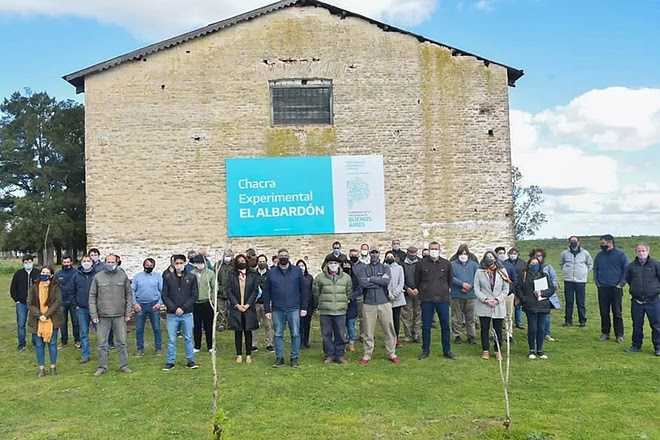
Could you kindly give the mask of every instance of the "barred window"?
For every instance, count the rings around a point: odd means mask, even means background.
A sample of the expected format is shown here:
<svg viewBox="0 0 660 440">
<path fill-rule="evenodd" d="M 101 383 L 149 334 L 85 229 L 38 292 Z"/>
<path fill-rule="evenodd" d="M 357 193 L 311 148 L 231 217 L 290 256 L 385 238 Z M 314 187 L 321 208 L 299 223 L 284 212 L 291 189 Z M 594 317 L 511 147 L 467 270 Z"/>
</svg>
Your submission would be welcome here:
<svg viewBox="0 0 660 440">
<path fill-rule="evenodd" d="M 311 79 L 307 80 L 289 80 L 271 81 L 270 86 L 272 121 L 272 125 L 303 125 L 332 124 L 332 82 L 328 80 Z"/>
</svg>

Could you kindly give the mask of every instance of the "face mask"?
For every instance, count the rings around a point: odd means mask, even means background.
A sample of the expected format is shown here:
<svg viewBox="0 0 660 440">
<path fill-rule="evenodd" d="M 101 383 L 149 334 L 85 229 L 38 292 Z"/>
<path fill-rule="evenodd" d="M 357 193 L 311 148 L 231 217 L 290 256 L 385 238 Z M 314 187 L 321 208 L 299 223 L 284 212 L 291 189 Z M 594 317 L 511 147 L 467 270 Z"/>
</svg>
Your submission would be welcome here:
<svg viewBox="0 0 660 440">
<path fill-rule="evenodd" d="M 224 262 L 225 264 L 229 264 L 231 262 L 232 258 L 233 257 L 225 256 L 224 258 Z"/>
<path fill-rule="evenodd" d="M 372 263 L 378 263 L 379 261 L 379 255 L 377 254 L 372 254 L 370 257 L 371 264 Z"/>
<path fill-rule="evenodd" d="M 512 261 L 516 261 L 518 257 L 518 255 L 516 254 L 511 254 L 510 253 L 509 258 Z"/>
<path fill-rule="evenodd" d="M 468 256 L 466 255 L 459 255 L 458 258 L 461 263 L 466 263 L 468 260 Z"/>
<path fill-rule="evenodd" d="M 543 261 L 543 257 L 541 256 L 536 256 L 535 258 L 540 262 L 538 263 L 542 263 Z"/>
<path fill-rule="evenodd" d="M 71 269 L 72 266 L 70 265 L 64 265 L 63 264 L 62 269 L 65 270 Z"/>
<path fill-rule="evenodd" d="M 577 249 L 578 247 L 578 242 L 574 241 L 571 241 L 569 245 L 570 248 L 573 249 Z"/>
<path fill-rule="evenodd" d="M 50 275 L 46 274 L 41 274 L 40 277 L 41 281 L 45 282 L 50 280 Z"/>
<path fill-rule="evenodd" d="M 393 245 L 392 248 L 394 251 L 398 251 L 400 250 L 400 246 L 398 245 Z"/>
<path fill-rule="evenodd" d="M 240 262 L 235 264 L 236 268 L 240 270 L 245 270 L 247 267 L 247 263 L 243 262 Z"/>
<path fill-rule="evenodd" d="M 532 264 L 534 265 L 530 265 L 529 267 L 532 271 L 536 271 L 535 272 L 539 270 L 540 266 L 539 264 Z"/>
<path fill-rule="evenodd" d="M 643 251 L 641 252 L 637 252 L 636 255 L 638 259 L 642 260 L 646 260 L 648 257 L 648 252 L 643 252 Z"/>
<path fill-rule="evenodd" d="M 152 272 L 154 268 L 152 267 L 144 267 L 144 272 L 146 272 L 148 274 L 152 273 Z"/>
<path fill-rule="evenodd" d="M 498 254 L 497 257 L 498 261 L 502 262 L 506 261 L 507 258 L 506 254 Z"/>
<path fill-rule="evenodd" d="M 418 259 L 417 255 L 412 255 L 408 254 L 407 256 L 409 260 L 414 262 L 415 261 Z"/>
<path fill-rule="evenodd" d="M 91 258 L 93 262 L 93 263 L 97 263 L 99 260 L 99 256 L 91 256 Z"/>
<path fill-rule="evenodd" d="M 349 265 L 347 265 L 343 267 L 343 271 L 348 274 L 350 275 L 352 271 L 351 266 Z"/>
<path fill-rule="evenodd" d="M 205 264 L 201 263 L 197 263 L 196 265 L 195 263 L 195 268 L 200 271 L 204 269 L 206 267 Z"/>
<path fill-rule="evenodd" d="M 106 264 L 105 269 L 107 271 L 111 273 L 116 271 L 118 266 L 116 264 L 112 265 Z"/>
<path fill-rule="evenodd" d="M 431 249 L 429 254 L 431 258 L 436 259 L 440 256 L 440 250 L 434 249 L 432 251 Z"/>
<path fill-rule="evenodd" d="M 301 271 L 305 272 L 305 267 L 301 265 L 299 266 L 298 266 L 301 270 Z"/>
<path fill-rule="evenodd" d="M 29 263 L 25 264 L 24 265 L 25 270 L 32 270 L 33 268 L 33 264 Z"/>
<path fill-rule="evenodd" d="M 340 254 L 340 249 L 333 249 L 333 253 L 335 256 L 339 256 Z"/>
<path fill-rule="evenodd" d="M 367 250 L 361 250 L 360 253 L 362 256 L 367 256 L 369 253 L 369 251 Z"/>
<path fill-rule="evenodd" d="M 259 269 L 263 269 L 262 270 L 267 268 L 267 263 L 263 262 L 262 263 L 258 263 L 258 264 Z"/>
<path fill-rule="evenodd" d="M 496 260 L 491 258 L 486 258 L 484 261 L 484 262 L 487 267 L 492 267 L 490 266 L 494 265 Z"/>
<path fill-rule="evenodd" d="M 608 251 L 609 247 L 608 245 L 600 245 L 600 249 L 603 251 Z"/>
<path fill-rule="evenodd" d="M 353 263 L 357 263 L 358 261 L 358 257 L 356 256 L 352 256 L 348 259 Z"/>
<path fill-rule="evenodd" d="M 339 269 L 339 265 L 335 263 L 336 264 L 333 264 L 329 263 L 328 265 L 329 271 L 333 273 L 337 273 Z"/>
<path fill-rule="evenodd" d="M 393 264 L 395 261 L 395 259 L 391 258 L 387 258 L 386 260 L 385 258 L 385 263 L 389 265 Z"/>
<path fill-rule="evenodd" d="M 184 271 L 185 265 L 183 264 L 175 264 L 174 267 L 176 271 L 180 273 Z"/>
<path fill-rule="evenodd" d="M 93 264 L 94 263 L 87 261 L 85 261 L 81 263 L 83 270 L 87 271 L 91 269 Z"/>
<path fill-rule="evenodd" d="M 283 258 L 279 258 L 279 263 L 281 266 L 285 266 L 289 264 L 289 258 L 287 257 L 281 257 Z"/>
</svg>

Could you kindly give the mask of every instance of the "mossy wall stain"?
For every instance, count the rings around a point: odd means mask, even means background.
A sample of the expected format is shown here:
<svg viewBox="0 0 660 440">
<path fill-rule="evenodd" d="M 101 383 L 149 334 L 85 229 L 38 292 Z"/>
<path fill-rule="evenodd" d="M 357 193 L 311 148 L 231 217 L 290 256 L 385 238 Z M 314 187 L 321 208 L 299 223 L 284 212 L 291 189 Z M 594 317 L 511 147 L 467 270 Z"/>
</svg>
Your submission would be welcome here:
<svg viewBox="0 0 660 440">
<path fill-rule="evenodd" d="M 324 127 L 322 128 L 307 129 L 281 128 L 274 128 L 269 130 L 267 134 L 265 153 L 267 157 L 315 156 L 325 156 L 332 155 L 336 152 L 337 146 L 336 132 L 335 127 Z"/>
</svg>

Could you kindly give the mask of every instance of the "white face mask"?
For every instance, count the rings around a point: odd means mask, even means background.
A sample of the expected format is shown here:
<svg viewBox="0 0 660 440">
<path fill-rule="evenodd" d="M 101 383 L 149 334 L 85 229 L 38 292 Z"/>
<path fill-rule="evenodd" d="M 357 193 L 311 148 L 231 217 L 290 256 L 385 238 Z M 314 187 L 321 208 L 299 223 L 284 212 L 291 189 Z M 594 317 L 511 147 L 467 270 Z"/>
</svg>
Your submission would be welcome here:
<svg viewBox="0 0 660 440">
<path fill-rule="evenodd" d="M 430 249 L 430 257 L 434 259 L 437 259 L 440 255 L 440 250 L 436 249 L 432 249 L 431 251 Z"/>
<path fill-rule="evenodd" d="M 518 257 L 518 255 L 516 254 L 511 254 L 510 253 L 509 258 L 512 261 L 516 261 Z"/>
<path fill-rule="evenodd" d="M 497 257 L 498 261 L 502 262 L 506 261 L 507 257 L 506 254 L 497 254 Z"/>
<path fill-rule="evenodd" d="M 206 267 L 205 264 L 201 263 L 196 263 L 198 264 L 195 264 L 196 269 L 201 271 L 202 270 Z"/>
<path fill-rule="evenodd" d="M 369 251 L 367 250 L 361 250 L 360 254 L 364 257 L 366 257 L 369 253 Z"/>
<path fill-rule="evenodd" d="M 232 258 L 233 257 L 225 256 L 224 258 L 224 262 L 227 264 L 231 262 Z"/>
<path fill-rule="evenodd" d="M 339 264 L 334 263 L 330 263 L 329 262 L 328 267 L 330 271 L 335 273 L 339 271 Z"/>
<path fill-rule="evenodd" d="M 83 261 L 81 264 L 83 270 L 90 270 L 92 267 L 93 263 L 88 261 Z"/>
<path fill-rule="evenodd" d="M 185 265 L 183 264 L 175 264 L 174 266 L 176 271 L 179 272 L 183 272 Z"/>
<path fill-rule="evenodd" d="M 468 260 L 468 256 L 466 255 L 459 255 L 458 258 L 461 263 L 466 263 Z"/>
</svg>

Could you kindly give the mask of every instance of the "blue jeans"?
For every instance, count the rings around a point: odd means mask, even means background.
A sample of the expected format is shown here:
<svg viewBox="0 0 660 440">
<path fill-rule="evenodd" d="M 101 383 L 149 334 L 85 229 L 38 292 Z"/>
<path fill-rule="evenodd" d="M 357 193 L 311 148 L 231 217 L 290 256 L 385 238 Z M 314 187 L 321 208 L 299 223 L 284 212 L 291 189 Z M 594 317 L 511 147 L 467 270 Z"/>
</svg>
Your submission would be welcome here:
<svg viewBox="0 0 660 440">
<path fill-rule="evenodd" d="M 83 308 L 77 308 L 76 311 L 79 329 L 79 334 L 81 345 L 81 359 L 88 360 L 90 355 L 89 334 L 90 320 L 90 316 L 89 309 Z M 96 330 L 96 324 L 93 324 L 93 325 Z"/>
<path fill-rule="evenodd" d="M 347 319 L 346 322 L 347 331 L 348 337 L 348 341 L 351 345 L 355 343 L 355 334 L 356 336 L 355 330 L 356 318 L 351 318 L 353 319 Z"/>
<path fill-rule="evenodd" d="M 62 310 L 64 317 L 64 322 L 61 328 L 61 341 L 63 345 L 68 344 L 68 326 L 69 314 L 71 317 L 71 321 L 73 330 L 74 342 L 80 342 L 79 328 L 77 314 L 74 308 L 71 304 L 62 304 Z"/>
<path fill-rule="evenodd" d="M 451 352 L 450 339 L 450 302 L 429 302 L 421 301 L 422 327 L 422 349 L 424 353 L 430 353 L 431 333 L 431 326 L 433 323 L 434 317 L 434 313 L 437 313 L 441 328 L 443 354 L 446 355 Z"/>
<path fill-rule="evenodd" d="M 551 333 L 551 313 L 547 313 L 546 316 L 544 326 L 544 336 L 550 335 Z"/>
<path fill-rule="evenodd" d="M 149 303 L 139 303 L 142 310 L 136 314 L 136 342 L 138 351 L 144 351 L 144 331 L 147 318 L 148 317 L 151 323 L 152 328 L 154 332 L 154 346 L 155 350 L 162 350 L 162 339 L 160 317 L 160 310 L 154 312 L 153 308 L 158 302 L 151 302 Z"/>
<path fill-rule="evenodd" d="M 515 308 L 515 325 L 522 325 L 523 323 L 523 310 L 522 306 L 519 306 Z"/>
<path fill-rule="evenodd" d="M 296 359 L 299 357 L 300 339 L 299 328 L 300 330 L 300 309 L 289 311 L 272 311 L 273 322 L 275 329 L 275 349 L 277 359 L 284 359 L 284 334 L 285 326 L 288 322 L 291 340 L 291 344 L 290 359 Z"/>
<path fill-rule="evenodd" d="M 26 345 L 26 326 L 28 314 L 28 309 L 26 304 L 20 303 L 16 303 L 17 334 L 18 338 L 18 345 L 25 347 Z"/>
<path fill-rule="evenodd" d="M 34 334 L 32 336 L 32 342 L 35 348 L 37 359 L 38 365 L 41 367 L 45 366 L 45 346 L 48 345 L 49 356 L 51 365 L 56 365 L 57 357 L 57 343 L 58 329 L 54 329 L 50 342 L 46 343 L 43 338 Z"/>
<path fill-rule="evenodd" d="M 181 333 L 183 335 L 187 361 L 194 361 L 193 330 L 194 322 L 192 313 L 185 313 L 181 316 L 171 313 L 167 313 L 166 325 L 168 334 L 167 353 L 167 359 L 166 363 L 173 364 L 176 358 L 177 352 L 177 348 L 176 344 L 177 340 L 177 332 L 181 327 Z"/>
<path fill-rule="evenodd" d="M 548 313 L 536 313 L 527 311 L 528 325 L 528 342 L 530 351 L 542 352 L 544 341 L 544 327 L 550 314 Z"/>
</svg>

